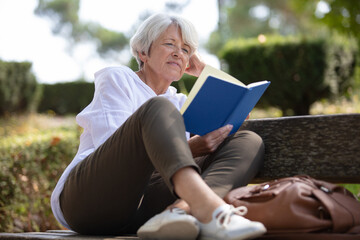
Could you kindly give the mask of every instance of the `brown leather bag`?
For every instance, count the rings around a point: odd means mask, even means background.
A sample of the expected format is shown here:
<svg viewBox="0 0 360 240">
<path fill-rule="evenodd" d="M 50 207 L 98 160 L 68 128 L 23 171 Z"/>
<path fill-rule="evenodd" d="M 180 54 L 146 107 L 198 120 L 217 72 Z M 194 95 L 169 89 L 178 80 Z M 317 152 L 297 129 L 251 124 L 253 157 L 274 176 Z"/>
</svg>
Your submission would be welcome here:
<svg viewBox="0 0 360 240">
<path fill-rule="evenodd" d="M 323 181 L 317 180 L 307 176 L 293 176 L 295 177 L 284 178 L 256 185 L 252 185 L 235 189 L 228 193 L 225 197 L 225 201 L 235 206 L 246 206 L 248 211 L 245 217 L 251 220 L 262 222 L 266 226 L 268 233 L 262 238 L 267 239 L 302 239 L 314 239 L 318 236 L 316 239 L 330 239 L 329 236 L 335 236 L 331 239 L 360 239 L 360 204 L 351 192 L 340 186 Z"/>
</svg>

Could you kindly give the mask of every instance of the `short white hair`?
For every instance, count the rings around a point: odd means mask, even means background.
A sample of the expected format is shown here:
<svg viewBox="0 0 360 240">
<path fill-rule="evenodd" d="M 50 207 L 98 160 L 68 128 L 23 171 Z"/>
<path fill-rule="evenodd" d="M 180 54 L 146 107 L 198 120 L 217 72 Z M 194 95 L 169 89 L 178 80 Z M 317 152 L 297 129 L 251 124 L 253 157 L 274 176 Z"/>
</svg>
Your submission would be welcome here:
<svg viewBox="0 0 360 240">
<path fill-rule="evenodd" d="M 131 53 L 135 57 L 140 69 L 143 67 L 143 63 L 139 57 L 139 53 L 145 53 L 149 54 L 149 52 L 151 45 L 162 33 L 166 31 L 169 26 L 174 24 L 180 28 L 182 35 L 182 39 L 185 44 L 189 45 L 190 49 L 190 55 L 196 51 L 198 47 L 198 35 L 193 24 L 186 19 L 176 15 L 171 15 L 163 13 L 158 13 L 151 16 L 144 21 L 130 40 Z"/>
</svg>

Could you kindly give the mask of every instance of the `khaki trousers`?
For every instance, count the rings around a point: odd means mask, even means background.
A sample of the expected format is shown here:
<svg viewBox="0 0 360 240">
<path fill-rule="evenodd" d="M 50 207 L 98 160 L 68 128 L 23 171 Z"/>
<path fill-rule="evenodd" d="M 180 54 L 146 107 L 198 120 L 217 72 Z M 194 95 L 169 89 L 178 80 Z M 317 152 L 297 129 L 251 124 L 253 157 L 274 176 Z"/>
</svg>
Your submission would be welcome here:
<svg viewBox="0 0 360 240">
<path fill-rule="evenodd" d="M 185 129 L 182 116 L 170 101 L 161 97 L 155 97 L 145 103 L 107 140 L 100 147 L 87 157 L 72 170 L 64 186 L 60 199 L 61 208 L 65 218 L 72 230 L 82 234 L 107 235 L 132 234 L 151 217 L 160 212 L 176 200 L 171 179 L 174 173 L 183 167 L 192 167 L 198 171 L 209 186 L 221 197 L 234 188 L 245 185 L 253 178 L 262 164 L 264 152 L 264 146 L 260 137 L 251 131 L 240 131 L 233 135 L 229 136 L 215 152 L 207 156 L 193 159 L 185 134 Z"/>
</svg>

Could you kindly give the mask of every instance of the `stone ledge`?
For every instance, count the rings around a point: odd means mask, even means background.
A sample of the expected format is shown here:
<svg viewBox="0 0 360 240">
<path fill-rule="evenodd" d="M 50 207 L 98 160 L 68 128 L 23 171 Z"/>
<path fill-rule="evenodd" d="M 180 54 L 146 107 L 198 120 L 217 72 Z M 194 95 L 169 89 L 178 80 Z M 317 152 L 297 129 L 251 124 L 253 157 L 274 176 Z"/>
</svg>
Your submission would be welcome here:
<svg viewBox="0 0 360 240">
<path fill-rule="evenodd" d="M 261 182 L 273 179 L 301 174 L 309 175 L 315 178 L 337 183 L 360 183 L 360 141 L 360 114 L 336 114 L 334 115 L 313 115 L 275 118 L 249 120 L 244 123 L 241 129 L 251 130 L 259 134 L 263 139 L 265 143 L 265 154 L 264 165 L 254 180 L 254 183 Z"/>
</svg>

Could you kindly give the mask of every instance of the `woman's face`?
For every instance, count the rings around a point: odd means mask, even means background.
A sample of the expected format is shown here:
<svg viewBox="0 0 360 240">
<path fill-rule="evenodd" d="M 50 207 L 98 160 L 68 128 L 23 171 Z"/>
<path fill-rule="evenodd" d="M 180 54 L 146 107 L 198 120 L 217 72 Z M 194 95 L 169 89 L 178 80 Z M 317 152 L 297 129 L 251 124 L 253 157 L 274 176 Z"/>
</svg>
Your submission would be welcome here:
<svg viewBox="0 0 360 240">
<path fill-rule="evenodd" d="M 180 79 L 184 73 L 190 58 L 190 47 L 183 42 L 182 38 L 181 31 L 178 27 L 174 25 L 170 25 L 166 31 L 160 35 L 160 37 L 151 44 L 150 50 L 148 54 L 142 54 L 144 64 L 144 70 L 153 74 L 160 78 L 170 82 L 176 81 Z"/>
</svg>

